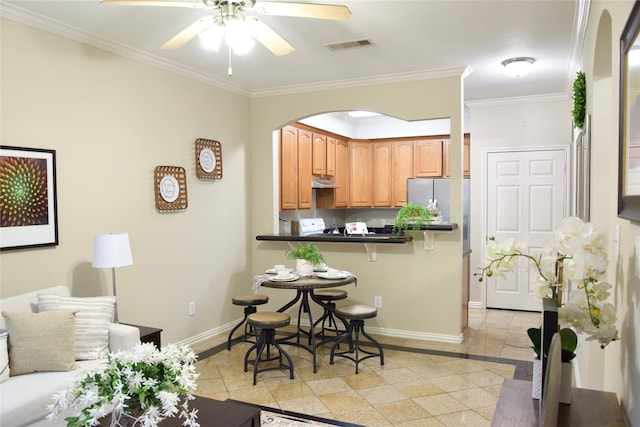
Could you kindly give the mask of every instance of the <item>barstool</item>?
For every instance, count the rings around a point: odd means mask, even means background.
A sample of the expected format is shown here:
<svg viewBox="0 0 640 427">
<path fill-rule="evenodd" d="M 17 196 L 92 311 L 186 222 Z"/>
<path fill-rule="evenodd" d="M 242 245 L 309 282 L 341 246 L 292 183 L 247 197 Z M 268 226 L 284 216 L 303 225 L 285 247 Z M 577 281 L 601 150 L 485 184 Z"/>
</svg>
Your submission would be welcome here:
<svg viewBox="0 0 640 427">
<path fill-rule="evenodd" d="M 331 349 L 330 358 L 330 364 L 334 364 L 334 356 L 344 357 L 355 362 L 356 366 L 355 374 L 358 374 L 358 366 L 360 362 L 372 357 L 380 357 L 380 366 L 384 365 L 384 356 L 383 351 L 379 343 L 364 331 L 364 320 L 367 319 L 377 317 L 377 309 L 369 306 L 356 304 L 337 308 L 335 313 L 338 317 L 349 321 L 347 332 L 335 341 Z M 360 332 L 378 349 L 378 353 L 368 351 L 360 348 Z M 353 339 L 349 349 L 341 352 L 334 352 L 341 342 L 347 339 Z M 359 352 L 367 354 L 365 357 L 360 357 Z M 354 357 L 349 354 L 355 353 Z M 355 333 L 355 337 L 351 336 Z"/>
<path fill-rule="evenodd" d="M 333 313 L 336 308 L 335 301 L 342 300 L 347 298 L 347 292 L 339 289 L 321 289 L 314 291 L 314 298 L 322 301 L 325 306 L 323 315 L 314 323 L 314 328 L 321 324 L 321 331 L 315 336 L 319 336 L 324 339 L 333 338 L 326 335 L 327 330 L 335 333 L 335 338 L 345 333 L 345 330 L 339 330 L 335 317 Z M 326 322 L 327 327 L 324 326 Z"/>
<path fill-rule="evenodd" d="M 256 312 L 248 316 L 247 323 L 256 330 L 259 330 L 257 337 L 256 343 L 251 346 L 245 355 L 244 362 L 244 372 L 248 372 L 248 364 L 254 365 L 253 381 L 253 385 L 256 385 L 257 374 L 264 371 L 280 369 L 281 370 L 290 370 L 290 379 L 294 379 L 294 371 L 292 359 L 282 348 L 275 338 L 275 329 L 290 325 L 290 316 L 284 313 L 276 312 Z M 278 356 L 273 357 L 269 357 L 267 349 L 267 358 L 261 359 L 264 348 L 273 345 L 279 352 Z M 272 366 L 258 369 L 258 364 L 278 359 L 278 366 Z M 255 359 L 249 360 L 250 353 L 256 349 L 256 354 Z M 282 363 L 283 356 L 288 360 L 288 366 Z"/>
<path fill-rule="evenodd" d="M 249 315 L 257 312 L 256 306 L 266 304 L 269 299 L 267 295 L 254 293 L 254 294 L 239 295 L 232 297 L 232 304 L 240 306 L 244 306 L 244 316 L 241 322 L 238 323 L 229 333 L 227 345 L 227 350 L 230 350 L 233 338 L 233 335 L 238 328 L 244 324 L 245 324 L 245 331 L 243 336 L 237 339 L 239 341 L 254 342 L 248 339 L 248 335 L 255 335 L 247 330 L 247 326 L 246 322 Z"/>
</svg>

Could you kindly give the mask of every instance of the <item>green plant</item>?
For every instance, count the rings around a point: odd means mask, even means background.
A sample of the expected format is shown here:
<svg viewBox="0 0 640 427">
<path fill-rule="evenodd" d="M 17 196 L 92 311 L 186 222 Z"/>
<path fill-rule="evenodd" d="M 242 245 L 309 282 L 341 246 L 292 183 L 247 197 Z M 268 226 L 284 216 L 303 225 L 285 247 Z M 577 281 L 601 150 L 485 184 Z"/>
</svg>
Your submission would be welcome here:
<svg viewBox="0 0 640 427">
<path fill-rule="evenodd" d="M 562 352 L 562 362 L 565 363 L 569 362 L 576 357 L 575 351 L 577 347 L 577 342 L 578 342 L 576 333 L 571 328 L 562 328 L 559 333 L 560 333 Z M 532 343 L 532 347 L 539 359 L 541 356 L 541 327 L 536 328 L 529 328 L 527 331 L 529 337 Z"/>
<path fill-rule="evenodd" d="M 308 262 L 313 265 L 317 265 L 325 261 L 322 254 L 314 243 L 310 243 L 305 245 L 298 243 L 295 249 L 285 251 L 285 255 L 287 259 L 302 259 Z"/>
<path fill-rule="evenodd" d="M 417 230 L 421 229 L 422 225 L 428 225 L 431 221 L 431 214 L 425 206 L 411 203 L 408 203 L 400 209 L 395 217 L 393 231 L 396 232 L 401 232 L 408 229 Z"/>
<path fill-rule="evenodd" d="M 573 108 L 572 113 L 575 127 L 581 129 L 583 128 L 586 111 L 586 82 L 585 73 L 579 70 L 573 84 Z"/>
</svg>

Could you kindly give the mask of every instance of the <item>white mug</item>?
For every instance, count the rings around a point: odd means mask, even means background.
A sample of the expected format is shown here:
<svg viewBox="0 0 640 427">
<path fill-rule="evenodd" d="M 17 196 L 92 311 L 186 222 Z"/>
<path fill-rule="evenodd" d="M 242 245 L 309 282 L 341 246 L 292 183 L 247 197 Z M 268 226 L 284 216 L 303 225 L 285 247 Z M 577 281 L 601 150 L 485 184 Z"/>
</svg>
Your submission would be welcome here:
<svg viewBox="0 0 640 427">
<path fill-rule="evenodd" d="M 285 265 L 279 264 L 278 265 L 274 265 L 274 269 L 277 273 L 278 272 L 285 269 Z"/>
<path fill-rule="evenodd" d="M 290 274 L 288 270 L 287 270 L 282 269 L 277 271 L 277 277 L 282 279 L 287 278 L 291 275 Z"/>
<path fill-rule="evenodd" d="M 332 277 L 334 277 L 338 275 L 338 270 L 334 268 L 327 268 L 327 276 Z"/>
</svg>

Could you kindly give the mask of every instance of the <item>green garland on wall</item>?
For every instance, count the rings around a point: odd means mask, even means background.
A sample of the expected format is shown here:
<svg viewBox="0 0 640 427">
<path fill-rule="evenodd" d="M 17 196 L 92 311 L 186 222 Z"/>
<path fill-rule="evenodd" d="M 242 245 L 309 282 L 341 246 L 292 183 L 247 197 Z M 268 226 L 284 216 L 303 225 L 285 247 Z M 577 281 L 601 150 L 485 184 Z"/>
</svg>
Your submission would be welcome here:
<svg viewBox="0 0 640 427">
<path fill-rule="evenodd" d="M 586 112 L 586 82 L 585 73 L 579 70 L 573 84 L 573 109 L 572 111 L 574 126 L 582 130 L 584 124 L 584 120 Z"/>
</svg>

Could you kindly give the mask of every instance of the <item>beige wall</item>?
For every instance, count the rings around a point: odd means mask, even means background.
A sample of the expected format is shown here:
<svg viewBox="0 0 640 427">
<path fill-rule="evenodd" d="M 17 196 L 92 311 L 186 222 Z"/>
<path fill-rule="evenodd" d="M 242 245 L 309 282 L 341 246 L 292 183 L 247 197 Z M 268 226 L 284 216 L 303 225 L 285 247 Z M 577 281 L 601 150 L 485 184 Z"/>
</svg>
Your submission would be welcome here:
<svg viewBox="0 0 640 427">
<path fill-rule="evenodd" d="M 585 377 L 584 386 L 609 390 L 617 393 L 632 426 L 640 426 L 640 356 L 639 352 L 640 320 L 638 313 L 640 297 L 640 280 L 635 274 L 636 253 L 634 247 L 635 238 L 640 234 L 639 224 L 617 218 L 618 127 L 619 59 L 619 38 L 633 5 L 631 1 L 596 1 L 591 3 L 588 28 L 581 68 L 585 71 L 587 78 L 587 111 L 592 117 L 592 183 L 591 203 L 592 221 L 609 234 L 609 280 L 613 287 L 613 298 L 617 306 L 618 326 L 622 341 L 612 343 L 603 352 L 596 343 L 581 343 L 579 366 Z M 615 226 L 620 226 L 620 257 L 615 259 Z"/>
<path fill-rule="evenodd" d="M 70 285 L 75 295 L 110 294 L 111 271 L 92 269 L 91 264 L 93 235 L 100 232 L 125 231 L 130 233 L 134 265 L 117 269 L 120 321 L 163 327 L 163 342 L 173 342 L 204 333 L 238 318 L 239 312 L 229 307 L 230 295 L 246 287 L 251 277 L 250 265 L 248 148 L 249 142 L 249 101 L 245 98 L 8 20 L 2 19 L 2 120 L 1 141 L 3 145 L 56 149 L 60 245 L 56 247 L 1 252 L 0 295 L 4 297 L 57 284 Z M 186 169 L 189 206 L 185 212 L 162 214 L 155 212 L 153 170 L 158 165 L 182 166 Z M 200 137 L 220 140 L 223 148 L 223 179 L 218 182 L 199 181 L 195 176 L 194 140 Z M 189 301 L 197 301 L 197 314 L 193 318 L 186 315 Z"/>
<path fill-rule="evenodd" d="M 437 234 L 434 251 L 425 251 L 422 237 L 407 245 L 377 245 L 378 257 L 376 262 L 368 262 L 363 244 L 318 244 L 329 264 L 352 271 L 358 278 L 358 288 L 348 288 L 350 301 L 372 305 L 375 295 L 382 296 L 383 306 L 377 317 L 369 322 L 371 330 L 398 336 L 409 336 L 442 340 L 453 340 L 461 338 L 461 281 L 462 250 L 461 229 L 451 233 Z M 255 99 L 252 102 L 252 187 L 254 207 L 261 206 L 252 217 L 252 234 L 268 234 L 274 232 L 274 224 L 277 213 L 277 192 L 277 165 L 263 159 L 270 159 L 274 150 L 272 131 L 287 123 L 301 117 L 332 111 L 366 109 L 409 120 L 450 117 L 452 141 L 458 140 L 458 144 L 451 150 L 453 183 L 452 201 L 452 222 L 462 223 L 461 208 L 462 203 L 461 188 L 462 164 L 461 156 L 462 136 L 462 77 L 458 76 L 402 83 L 387 84 Z M 256 272 L 274 264 L 283 262 L 286 243 L 255 242 L 254 246 L 253 267 Z M 283 295 L 283 291 L 268 291 L 274 301 L 282 302 L 292 294 Z"/>
</svg>

